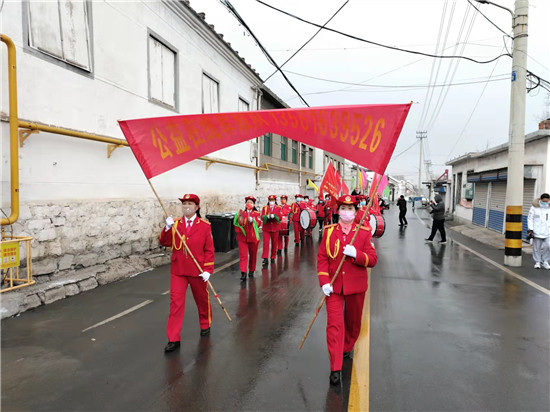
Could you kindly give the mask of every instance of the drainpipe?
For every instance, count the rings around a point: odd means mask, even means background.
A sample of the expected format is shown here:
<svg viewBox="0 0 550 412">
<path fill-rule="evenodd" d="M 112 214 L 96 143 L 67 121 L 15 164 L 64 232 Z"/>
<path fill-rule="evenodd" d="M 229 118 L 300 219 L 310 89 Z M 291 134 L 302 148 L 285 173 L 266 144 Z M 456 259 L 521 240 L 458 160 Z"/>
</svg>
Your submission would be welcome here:
<svg viewBox="0 0 550 412">
<path fill-rule="evenodd" d="M 16 57 L 16 50 L 13 41 L 7 36 L 0 34 L 0 40 L 5 43 L 8 49 L 8 68 L 9 90 L 9 119 L 10 141 L 10 179 L 11 215 L 6 218 L 1 218 L 0 224 L 3 226 L 12 224 L 16 222 L 19 216 L 19 177 L 18 154 L 18 122 L 17 99 Z"/>
<path fill-rule="evenodd" d="M 256 96 L 257 108 L 256 110 L 261 110 L 261 102 L 263 94 L 259 85 L 255 88 L 256 92 Z M 257 156 L 256 157 L 256 167 L 259 168 L 260 166 L 260 139 L 259 135 L 256 139 Z M 255 173 L 256 181 L 256 189 L 258 189 L 259 185 L 259 171 Z"/>
</svg>

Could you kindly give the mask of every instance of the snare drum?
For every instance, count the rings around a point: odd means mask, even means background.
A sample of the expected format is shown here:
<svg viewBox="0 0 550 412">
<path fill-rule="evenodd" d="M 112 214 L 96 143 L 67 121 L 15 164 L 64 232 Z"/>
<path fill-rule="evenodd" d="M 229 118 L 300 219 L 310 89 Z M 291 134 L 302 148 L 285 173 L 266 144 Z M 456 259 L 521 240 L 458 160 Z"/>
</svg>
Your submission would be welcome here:
<svg viewBox="0 0 550 412">
<path fill-rule="evenodd" d="M 280 229 L 279 231 L 281 236 L 289 236 L 289 230 L 288 219 L 288 215 L 283 215 L 281 221 Z"/>
<path fill-rule="evenodd" d="M 314 211 L 310 209 L 305 209 L 301 211 L 300 216 L 300 225 L 304 231 L 305 230 L 306 230 L 314 228 L 316 224 L 316 216 Z"/>
<path fill-rule="evenodd" d="M 384 234 L 385 230 L 385 218 L 381 215 L 370 215 L 370 220 L 369 222 L 371 227 L 372 233 L 372 237 L 377 238 L 379 238 Z"/>
</svg>

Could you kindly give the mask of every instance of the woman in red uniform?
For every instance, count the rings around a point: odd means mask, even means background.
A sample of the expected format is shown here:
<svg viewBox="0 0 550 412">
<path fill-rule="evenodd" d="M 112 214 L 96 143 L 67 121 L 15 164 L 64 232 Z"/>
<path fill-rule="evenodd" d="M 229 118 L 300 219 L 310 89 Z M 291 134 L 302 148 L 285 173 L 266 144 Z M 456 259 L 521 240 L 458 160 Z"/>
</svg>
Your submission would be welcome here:
<svg viewBox="0 0 550 412">
<path fill-rule="evenodd" d="M 291 223 L 288 218 L 292 210 L 291 206 L 287 204 L 288 197 L 285 195 L 281 195 L 280 200 L 281 198 L 281 213 L 283 217 L 287 216 L 287 228 L 290 229 L 290 225 Z M 277 255 L 281 255 L 283 248 L 283 241 L 284 243 L 284 250 L 286 251 L 288 248 L 289 238 L 289 234 L 283 235 L 279 232 L 278 246 L 278 250 Z"/>
<path fill-rule="evenodd" d="M 259 228 L 261 225 L 261 215 L 255 207 L 256 198 L 248 195 L 245 199 L 245 210 L 242 210 L 235 214 L 234 219 L 234 224 L 239 248 L 239 252 L 241 276 L 240 281 L 246 281 L 246 273 L 248 265 L 248 276 L 253 277 L 256 269 L 256 265 L 258 246 L 260 240 L 259 233 Z"/>
<path fill-rule="evenodd" d="M 207 282 L 214 269 L 214 261 L 215 255 L 210 223 L 198 216 L 200 201 L 199 197 L 193 194 L 186 194 L 183 198 L 179 199 L 182 203 L 183 217 L 175 220 L 171 217 L 166 218 L 166 225 L 159 237 L 161 245 L 172 248 L 171 264 L 170 309 L 167 328 L 168 342 L 165 348 L 165 352 L 170 352 L 180 347 L 180 335 L 185 309 L 185 298 L 188 285 L 191 287 L 192 293 L 199 312 L 199 320 L 201 329 L 200 336 L 206 336 L 210 334 L 210 329 L 212 314 Z M 186 250 L 178 233 L 182 235 L 191 252 L 203 270 L 202 274 Z"/>
<path fill-rule="evenodd" d="M 363 225 L 360 229 L 354 222 L 355 215 L 357 210 L 355 198 L 350 195 L 343 195 L 338 200 L 339 223 L 326 226 L 323 234 L 323 238 L 319 248 L 317 260 L 318 276 L 320 285 L 326 296 L 327 318 L 327 326 L 326 331 L 331 370 L 330 383 L 334 385 L 340 384 L 343 358 L 349 358 L 361 329 L 361 320 L 365 294 L 368 288 L 368 275 L 367 268 L 376 266 L 377 256 L 371 242 L 371 233 Z M 346 259 L 332 286 L 330 283 L 340 262 L 345 255 Z M 357 236 L 353 245 L 349 244 L 357 231 Z"/>
<path fill-rule="evenodd" d="M 320 233 L 322 232 L 324 223 L 326 218 L 326 210 L 327 208 L 323 198 L 322 195 L 321 195 L 316 206 L 316 209 L 317 221 L 319 225 L 319 229 Z"/>
<path fill-rule="evenodd" d="M 296 248 L 301 244 L 299 242 L 304 240 L 304 231 L 300 224 L 300 214 L 302 209 L 301 205 L 303 201 L 302 195 L 296 193 L 295 197 L 296 201 L 291 205 L 292 217 L 294 232 L 294 240 Z"/>
<path fill-rule="evenodd" d="M 268 198 L 268 204 L 262 208 L 261 216 L 263 223 L 262 227 L 263 229 L 263 245 L 262 258 L 263 260 L 262 265 L 264 268 L 268 266 L 268 256 L 270 257 L 271 263 L 275 263 L 275 258 L 277 251 L 280 226 L 282 215 L 281 207 L 276 204 L 276 196 L 271 194 Z M 270 251 L 270 243 L 271 245 L 271 254 Z"/>
</svg>

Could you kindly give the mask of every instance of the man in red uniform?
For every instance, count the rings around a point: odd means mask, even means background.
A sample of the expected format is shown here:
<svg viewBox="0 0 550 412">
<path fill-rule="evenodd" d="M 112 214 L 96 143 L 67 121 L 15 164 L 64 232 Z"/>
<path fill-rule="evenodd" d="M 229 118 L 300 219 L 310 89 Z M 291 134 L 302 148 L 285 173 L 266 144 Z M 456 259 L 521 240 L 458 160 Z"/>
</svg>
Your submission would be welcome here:
<svg viewBox="0 0 550 412">
<path fill-rule="evenodd" d="M 281 195 L 280 200 L 281 198 L 281 205 L 282 221 L 286 216 L 287 222 L 287 229 L 290 229 L 290 223 L 288 217 L 292 210 L 291 206 L 287 204 L 288 197 L 285 195 Z M 286 251 L 288 248 L 289 238 L 289 234 L 283 235 L 279 230 L 278 250 L 277 255 L 281 255 L 283 248 L 283 241 L 284 243 L 284 250 Z"/>
<path fill-rule="evenodd" d="M 330 383 L 336 385 L 340 383 L 343 358 L 350 358 L 353 348 L 361 329 L 361 320 L 365 294 L 368 288 L 368 276 L 367 267 L 374 267 L 377 262 L 377 255 L 371 243 L 371 232 L 364 227 L 358 228 L 354 221 L 356 210 L 356 201 L 352 195 L 343 195 L 338 200 L 339 223 L 326 226 L 323 234 L 323 238 L 318 250 L 317 264 L 319 283 L 326 296 L 327 318 L 327 326 L 326 331 L 331 370 Z M 340 272 L 331 286 L 330 284 L 341 261 L 346 256 Z M 354 243 L 350 245 L 351 239 L 357 233 Z"/>
<path fill-rule="evenodd" d="M 210 329 L 212 314 L 207 282 L 214 269 L 214 247 L 210 223 L 198 216 L 200 201 L 199 197 L 193 194 L 187 194 L 178 200 L 182 201 L 183 217 L 175 220 L 171 217 L 166 218 L 166 225 L 159 237 L 160 245 L 172 248 L 171 264 L 170 309 L 167 328 L 168 342 L 165 348 L 165 352 L 170 352 L 180 347 L 180 335 L 185 309 L 185 300 L 188 284 L 191 288 L 193 296 L 198 309 L 201 332 L 201 336 L 206 336 L 210 334 Z M 186 250 L 181 237 L 184 239 L 189 249 L 203 270 L 202 272 L 198 269 L 191 256 Z"/>
<path fill-rule="evenodd" d="M 328 193 L 325 197 L 326 214 L 325 219 L 324 226 L 328 225 L 332 223 L 332 210 L 330 206 L 331 202 L 331 198 L 329 194 Z"/>
<path fill-rule="evenodd" d="M 241 276 L 240 281 L 246 281 L 247 263 L 248 265 L 248 277 L 253 278 L 256 267 L 256 263 L 259 240 L 259 228 L 261 225 L 261 219 L 260 214 L 255 207 L 256 198 L 248 195 L 245 199 L 245 210 L 241 210 L 235 214 L 233 223 L 235 227 L 236 235 L 239 247 L 239 252 Z"/>
<path fill-rule="evenodd" d="M 304 232 L 300 224 L 300 214 L 302 209 L 300 205 L 303 201 L 302 195 L 296 193 L 295 197 L 296 201 L 291 205 L 292 217 L 293 224 L 294 230 L 294 238 L 295 246 L 298 247 L 300 243 L 299 242 L 304 240 Z"/>
<path fill-rule="evenodd" d="M 322 195 L 321 195 L 316 206 L 316 211 L 317 221 L 319 225 L 319 231 L 322 232 L 324 223 L 326 218 L 326 210 L 327 208 L 323 198 Z"/>
<path fill-rule="evenodd" d="M 261 216 L 263 223 L 263 246 L 262 257 L 263 261 L 262 265 L 264 268 L 268 266 L 268 254 L 271 259 L 271 263 L 274 263 L 277 251 L 278 243 L 278 238 L 282 216 L 282 211 L 280 206 L 276 204 L 276 196 L 271 194 L 268 198 L 268 204 L 262 208 Z M 270 243 L 271 245 L 271 254 L 269 254 Z"/>
</svg>

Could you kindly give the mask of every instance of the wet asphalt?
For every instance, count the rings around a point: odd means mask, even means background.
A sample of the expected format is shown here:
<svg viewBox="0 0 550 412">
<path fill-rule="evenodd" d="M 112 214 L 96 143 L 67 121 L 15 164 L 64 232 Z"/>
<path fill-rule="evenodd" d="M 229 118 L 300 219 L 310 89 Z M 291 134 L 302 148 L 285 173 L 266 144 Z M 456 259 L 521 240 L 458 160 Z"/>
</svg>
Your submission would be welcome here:
<svg viewBox="0 0 550 412">
<path fill-rule="evenodd" d="M 237 263 L 213 275 L 211 280 L 233 320 L 230 324 L 214 300 L 211 337 L 200 337 L 197 311 L 189 291 L 180 350 L 165 356 L 163 348 L 166 343 L 165 328 L 169 304 L 169 267 L 159 268 L 2 321 L 1 353 L 2 377 L 2 410 L 109 411 L 152 411 L 245 410 L 278 411 L 316 410 L 338 411 L 347 410 L 352 361 L 344 363 L 344 385 L 335 389 L 328 384 L 329 366 L 325 340 L 326 311 L 320 313 L 302 350 L 297 349 L 321 296 L 316 274 L 317 229 L 313 237 L 297 250 L 293 247 L 266 270 L 257 269 L 255 278 L 241 285 Z M 550 411 L 550 389 L 549 296 L 505 274 L 454 243 L 426 245 L 423 240 L 429 230 L 409 211 L 409 227 L 398 228 L 395 208 L 386 213 L 387 232 L 376 242 L 380 260 L 371 277 L 370 365 L 352 365 L 370 370 L 370 409 L 384 411 L 441 411 L 445 410 Z M 152 302 L 124 316 L 87 331 L 81 331 L 148 300 Z M 238 253 L 217 254 L 216 266 L 233 261 Z"/>
</svg>

